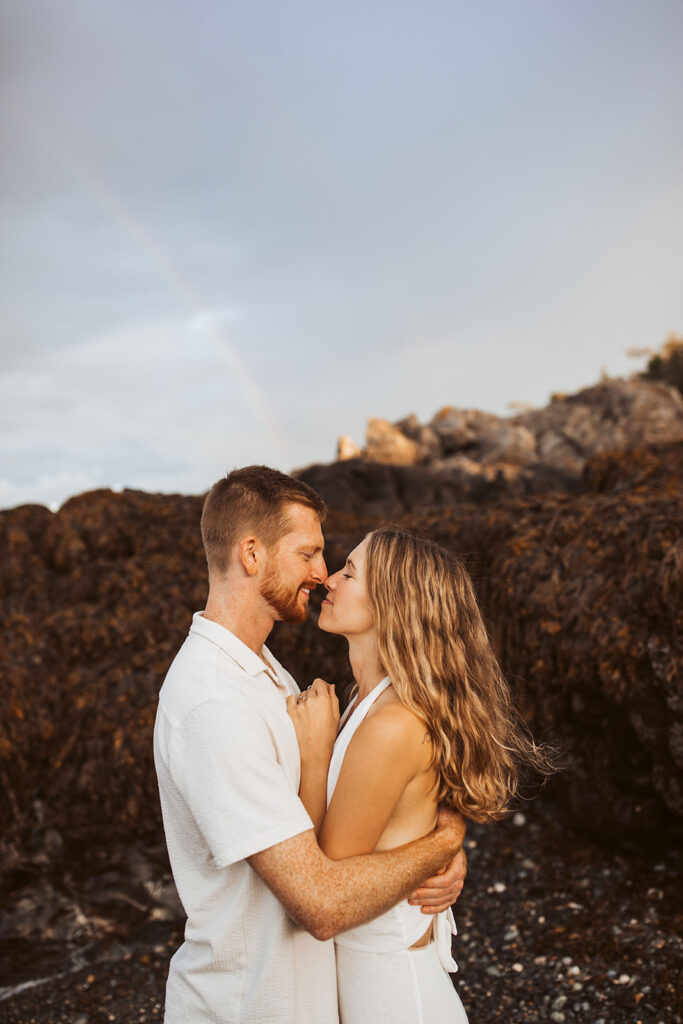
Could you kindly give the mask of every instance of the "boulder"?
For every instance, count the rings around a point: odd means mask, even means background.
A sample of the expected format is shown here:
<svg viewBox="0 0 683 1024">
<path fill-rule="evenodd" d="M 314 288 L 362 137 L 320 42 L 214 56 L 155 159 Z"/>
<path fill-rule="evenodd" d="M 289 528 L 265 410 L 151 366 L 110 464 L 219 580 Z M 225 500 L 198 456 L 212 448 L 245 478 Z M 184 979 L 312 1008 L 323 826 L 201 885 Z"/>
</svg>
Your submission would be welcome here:
<svg viewBox="0 0 683 1024">
<path fill-rule="evenodd" d="M 345 435 L 341 435 L 338 440 L 337 457 L 338 461 L 344 461 L 350 459 L 360 458 L 363 454 L 362 449 L 349 437 Z"/>
<path fill-rule="evenodd" d="M 487 464 L 529 465 L 537 460 L 535 435 L 524 426 L 511 420 L 475 410 L 446 407 L 436 414 L 430 425 L 430 429 L 439 438 L 441 450 L 445 457 L 455 454 L 465 456 L 472 462 Z"/>
<path fill-rule="evenodd" d="M 494 434 L 500 422 L 500 417 L 474 409 L 461 409 L 449 406 L 443 408 L 437 412 L 431 421 L 430 425 L 440 438 L 444 455 L 450 454 L 466 447 L 485 434 Z"/>
<path fill-rule="evenodd" d="M 419 444 L 409 438 L 396 426 L 381 418 L 370 418 L 367 423 L 365 457 L 368 461 L 386 464 L 403 465 L 413 465 L 420 461 L 421 454 Z"/>
<path fill-rule="evenodd" d="M 571 477 L 577 483 L 588 460 L 598 453 L 631 448 L 643 444 L 683 439 L 683 397 L 677 389 L 665 383 L 636 377 L 630 380 L 610 379 L 571 395 L 556 393 L 546 408 L 527 410 L 511 417 L 501 417 L 474 409 L 443 407 L 428 425 L 422 425 L 414 413 L 393 424 L 377 417 L 368 421 L 365 449 L 361 449 L 346 437 L 339 440 L 339 460 L 363 458 L 370 462 L 398 466 L 424 465 L 440 475 L 456 473 L 462 482 L 467 476 L 482 478 L 499 486 L 501 479 L 513 483 L 517 493 L 538 491 L 540 480 L 556 477 L 561 486 L 567 486 Z M 667 364 L 676 367 L 681 352 L 674 345 Z M 509 467 L 519 467 L 524 473 L 511 471 Z"/>
<path fill-rule="evenodd" d="M 522 474 L 522 467 L 507 462 L 477 461 L 468 453 L 460 452 L 434 461 L 429 467 L 432 471 L 450 475 L 455 478 L 474 480 L 491 484 L 500 483 L 504 485 L 518 480 Z"/>
<path fill-rule="evenodd" d="M 405 436 L 413 440 L 417 440 L 422 426 L 417 416 L 413 412 L 394 424 Z"/>
<path fill-rule="evenodd" d="M 492 429 L 486 430 L 477 436 L 467 450 L 471 458 L 485 465 L 494 464 L 505 464 L 515 466 L 524 466 L 537 461 L 535 436 L 524 426 L 502 420 Z"/>
<path fill-rule="evenodd" d="M 442 451 L 440 437 L 432 427 L 421 424 L 415 414 L 410 414 L 409 416 L 399 421 L 395 425 L 404 435 L 415 442 L 419 447 L 421 462 L 428 462 L 440 455 Z"/>
<path fill-rule="evenodd" d="M 623 450 L 643 444 L 672 441 L 683 439 L 683 397 L 678 390 L 666 384 L 638 379 L 629 380 L 607 379 L 599 384 L 570 395 L 557 398 L 544 408 L 522 413 L 513 418 L 513 423 L 523 426 L 535 436 L 538 458 L 570 472 L 580 473 L 589 458 L 599 453 L 614 450 Z"/>
</svg>

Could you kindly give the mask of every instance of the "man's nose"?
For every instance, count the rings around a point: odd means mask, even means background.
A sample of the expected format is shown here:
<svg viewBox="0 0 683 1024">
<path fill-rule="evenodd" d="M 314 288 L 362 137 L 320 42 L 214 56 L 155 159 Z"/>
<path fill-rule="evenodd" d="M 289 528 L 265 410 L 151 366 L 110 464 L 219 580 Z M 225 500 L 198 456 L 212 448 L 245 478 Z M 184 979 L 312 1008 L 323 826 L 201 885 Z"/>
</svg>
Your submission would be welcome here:
<svg viewBox="0 0 683 1024">
<path fill-rule="evenodd" d="M 316 563 L 313 575 L 321 584 L 325 582 L 327 575 L 327 569 L 322 553 Z"/>
</svg>

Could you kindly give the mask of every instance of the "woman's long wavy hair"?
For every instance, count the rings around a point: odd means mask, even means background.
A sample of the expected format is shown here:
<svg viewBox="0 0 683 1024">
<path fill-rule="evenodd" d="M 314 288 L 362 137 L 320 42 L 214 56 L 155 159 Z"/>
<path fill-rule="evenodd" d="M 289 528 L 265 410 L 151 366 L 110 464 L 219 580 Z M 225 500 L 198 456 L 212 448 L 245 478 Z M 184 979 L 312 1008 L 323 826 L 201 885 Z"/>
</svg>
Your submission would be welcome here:
<svg viewBox="0 0 683 1024">
<path fill-rule="evenodd" d="M 437 776 L 438 799 L 473 821 L 484 822 L 502 818 L 519 789 L 521 771 L 528 766 L 546 776 L 555 769 L 548 751 L 536 744 L 516 710 L 487 633 L 468 572 L 454 553 L 440 544 L 398 528 L 382 528 L 371 532 L 365 560 L 366 585 L 375 616 L 380 660 L 400 700 L 426 723 L 433 746 L 432 767 Z"/>
</svg>

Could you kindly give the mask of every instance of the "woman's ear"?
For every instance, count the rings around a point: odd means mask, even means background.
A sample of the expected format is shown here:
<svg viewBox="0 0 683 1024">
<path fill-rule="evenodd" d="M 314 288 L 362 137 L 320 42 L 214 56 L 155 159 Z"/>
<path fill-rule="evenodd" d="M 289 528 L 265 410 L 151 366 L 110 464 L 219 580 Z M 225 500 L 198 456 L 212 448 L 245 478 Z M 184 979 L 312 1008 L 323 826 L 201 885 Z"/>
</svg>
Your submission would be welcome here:
<svg viewBox="0 0 683 1024">
<path fill-rule="evenodd" d="M 261 550 L 257 538 L 250 536 L 243 539 L 239 542 L 238 548 L 239 560 L 248 576 L 255 576 L 260 567 L 261 557 Z"/>
</svg>

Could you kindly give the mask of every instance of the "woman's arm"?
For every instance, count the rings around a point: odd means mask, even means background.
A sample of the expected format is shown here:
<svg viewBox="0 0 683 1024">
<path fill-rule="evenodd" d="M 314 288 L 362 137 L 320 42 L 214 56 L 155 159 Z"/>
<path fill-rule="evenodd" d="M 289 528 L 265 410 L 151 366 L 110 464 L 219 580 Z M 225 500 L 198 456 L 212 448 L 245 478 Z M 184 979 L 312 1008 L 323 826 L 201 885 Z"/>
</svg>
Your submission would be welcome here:
<svg viewBox="0 0 683 1024">
<path fill-rule="evenodd" d="M 320 847 L 329 858 L 336 860 L 372 852 L 383 833 L 405 788 L 412 779 L 427 767 L 428 758 L 422 743 L 425 731 L 424 724 L 406 708 L 397 703 L 386 705 L 365 719 L 349 743 L 332 799 L 323 820 L 319 835 Z"/>
<path fill-rule="evenodd" d="M 301 757 L 301 772 L 299 796 L 313 823 L 317 837 L 325 814 L 327 791 L 327 776 L 339 720 L 339 704 L 334 685 L 317 678 L 309 689 L 303 692 L 302 699 L 287 698 L 287 709 L 296 731 Z"/>
<path fill-rule="evenodd" d="M 318 838 L 326 810 L 327 788 L 327 780 L 330 757 L 325 760 L 315 760 L 307 761 L 302 758 L 301 765 L 301 780 L 299 790 L 299 796 L 314 825 L 316 837 Z"/>
<path fill-rule="evenodd" d="M 410 766 L 410 749 L 424 759 L 424 726 L 404 709 L 402 717 L 394 714 L 390 724 L 383 708 L 382 721 L 373 723 L 379 712 L 365 720 L 349 745 L 329 810 L 325 814 L 328 768 L 334 737 L 324 738 L 324 727 L 328 713 L 325 703 L 313 704 L 309 697 L 298 705 L 293 697 L 288 700 L 288 708 L 297 733 L 302 759 L 299 795 L 314 823 L 320 846 L 330 859 L 359 855 L 373 850 L 387 823 L 405 786 L 415 772 Z M 466 859 L 462 848 L 446 868 L 423 883 L 410 899 L 428 915 L 439 913 L 455 902 L 462 889 L 466 873 Z M 325 693 L 323 680 L 316 680 L 311 689 L 317 694 Z M 424 768 L 417 757 L 417 770 Z M 355 823 L 353 829 L 349 829 L 349 818 Z"/>
</svg>

